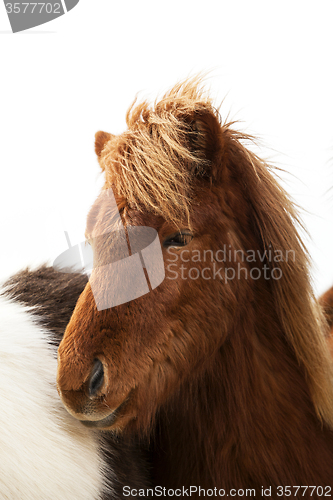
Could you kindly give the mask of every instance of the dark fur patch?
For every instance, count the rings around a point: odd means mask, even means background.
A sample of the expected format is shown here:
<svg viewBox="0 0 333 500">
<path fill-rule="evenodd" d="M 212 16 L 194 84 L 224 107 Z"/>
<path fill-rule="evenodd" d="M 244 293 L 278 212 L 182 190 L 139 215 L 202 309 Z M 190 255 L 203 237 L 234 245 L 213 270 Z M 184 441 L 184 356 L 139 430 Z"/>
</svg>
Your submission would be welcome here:
<svg viewBox="0 0 333 500">
<path fill-rule="evenodd" d="M 62 338 L 63 334 L 72 314 L 78 298 L 82 292 L 88 280 L 86 276 L 78 273 L 62 273 L 55 270 L 55 268 L 44 265 L 35 270 L 26 269 L 19 272 L 10 278 L 4 285 L 6 295 L 25 305 L 36 307 L 31 312 L 37 317 L 40 324 L 48 329 L 54 335 L 54 343 L 58 346 Z"/>
</svg>

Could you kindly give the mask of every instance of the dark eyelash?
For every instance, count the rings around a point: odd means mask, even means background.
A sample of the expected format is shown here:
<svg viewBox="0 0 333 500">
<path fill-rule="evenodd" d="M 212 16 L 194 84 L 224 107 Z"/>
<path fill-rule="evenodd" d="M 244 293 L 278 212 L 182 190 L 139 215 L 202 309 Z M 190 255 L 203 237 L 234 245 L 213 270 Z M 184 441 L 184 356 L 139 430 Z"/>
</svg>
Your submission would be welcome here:
<svg viewBox="0 0 333 500">
<path fill-rule="evenodd" d="M 190 242 L 193 238 L 192 234 L 188 232 L 179 232 L 175 234 L 170 236 L 165 240 L 164 239 L 163 246 L 166 247 L 170 247 L 172 246 L 177 247 L 181 247 L 185 246 L 190 243 Z"/>
</svg>

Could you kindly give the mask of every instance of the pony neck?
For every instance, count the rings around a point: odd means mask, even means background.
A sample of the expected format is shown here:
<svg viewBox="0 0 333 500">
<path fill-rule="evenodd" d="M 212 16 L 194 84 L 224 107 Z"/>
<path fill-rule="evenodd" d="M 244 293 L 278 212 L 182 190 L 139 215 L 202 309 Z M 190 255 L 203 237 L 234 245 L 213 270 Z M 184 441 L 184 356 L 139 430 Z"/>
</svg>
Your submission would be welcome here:
<svg viewBox="0 0 333 500">
<path fill-rule="evenodd" d="M 160 410 L 154 435 L 156 447 L 153 451 L 153 465 L 156 484 L 178 487 L 195 485 L 207 488 L 256 488 L 256 495 L 260 496 L 261 486 L 272 487 L 297 484 L 304 485 L 332 485 L 333 455 L 333 433 L 319 421 L 312 402 L 304 371 L 288 343 L 272 307 L 259 316 L 258 311 L 249 309 L 230 334 L 218 353 L 206 363 L 205 369 L 183 385 L 172 401 Z"/>
</svg>

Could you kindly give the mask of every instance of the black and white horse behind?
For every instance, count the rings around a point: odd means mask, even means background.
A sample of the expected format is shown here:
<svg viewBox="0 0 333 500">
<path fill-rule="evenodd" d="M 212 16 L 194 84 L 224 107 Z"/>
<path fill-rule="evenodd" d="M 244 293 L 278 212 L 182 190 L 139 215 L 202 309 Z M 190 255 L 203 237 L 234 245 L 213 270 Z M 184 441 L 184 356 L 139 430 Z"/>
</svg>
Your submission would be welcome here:
<svg viewBox="0 0 333 500">
<path fill-rule="evenodd" d="M 63 407 L 56 389 L 56 350 L 76 302 L 86 283 L 86 277 L 79 274 L 61 274 L 45 266 L 35 271 L 24 271 L 11 278 L 3 287 L 0 298 L 0 498 L 12 500 L 106 500 L 122 498 L 122 487 L 146 488 L 145 468 L 135 446 L 110 435 L 100 436 L 70 416 Z"/>
</svg>

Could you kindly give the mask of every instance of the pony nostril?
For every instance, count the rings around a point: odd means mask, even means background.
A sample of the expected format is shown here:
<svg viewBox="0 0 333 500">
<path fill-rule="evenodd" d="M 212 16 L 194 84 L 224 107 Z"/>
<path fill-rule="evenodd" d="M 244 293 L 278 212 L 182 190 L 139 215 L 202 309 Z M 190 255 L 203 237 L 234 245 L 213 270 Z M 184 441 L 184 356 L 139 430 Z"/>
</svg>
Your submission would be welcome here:
<svg viewBox="0 0 333 500">
<path fill-rule="evenodd" d="M 90 398 L 91 397 L 95 396 L 98 391 L 101 387 L 104 381 L 104 370 L 103 365 L 101 361 L 95 358 L 93 367 L 89 381 L 88 390 Z"/>
</svg>

